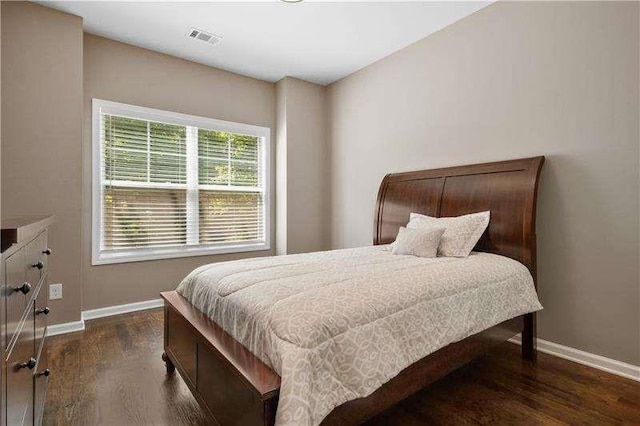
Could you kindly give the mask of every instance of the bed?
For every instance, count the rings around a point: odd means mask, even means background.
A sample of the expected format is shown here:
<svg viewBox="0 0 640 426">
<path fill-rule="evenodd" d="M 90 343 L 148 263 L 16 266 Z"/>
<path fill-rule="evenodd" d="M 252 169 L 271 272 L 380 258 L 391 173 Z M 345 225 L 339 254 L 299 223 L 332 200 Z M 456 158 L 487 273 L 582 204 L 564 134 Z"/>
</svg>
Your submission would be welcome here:
<svg viewBox="0 0 640 426">
<path fill-rule="evenodd" d="M 226 263 L 196 269 L 176 291 L 161 293 L 165 301 L 165 360 L 168 373 L 177 369 L 202 407 L 221 424 L 275 424 L 278 409 L 278 424 L 359 424 L 489 350 L 493 346 L 521 332 L 523 358 L 534 360 L 535 314 L 531 306 L 509 309 L 487 290 L 481 274 L 496 278 L 495 288 L 520 297 L 528 286 L 501 285 L 501 275 L 510 277 L 510 283 L 535 279 L 535 206 L 539 175 L 544 157 L 534 158 L 387 175 L 380 186 L 374 219 L 374 247 Z M 435 216 L 453 216 L 487 210 L 492 212 L 489 227 L 468 259 L 424 259 L 390 255 L 387 245 L 394 240 L 399 228 L 407 224 L 411 212 Z M 444 316 L 414 320 L 404 324 L 416 324 L 414 335 L 441 334 L 440 343 L 431 348 L 418 339 L 384 337 L 375 346 L 395 338 L 409 349 L 402 351 L 403 363 L 389 357 L 364 379 L 345 375 L 348 365 L 373 362 L 357 348 L 393 329 L 391 318 L 419 306 L 419 312 L 445 312 L 444 306 L 467 306 L 468 312 L 450 312 Z M 478 311 L 472 304 L 482 299 L 494 300 L 494 305 L 483 302 L 488 315 L 480 316 L 462 331 L 439 326 L 446 320 Z M 466 284 L 454 292 L 450 286 L 438 293 L 436 284 L 415 280 L 418 275 L 434 277 L 461 276 L 454 281 Z M 333 366 L 329 373 L 310 378 L 331 354 Z M 287 365 L 300 364 L 302 358 L 307 369 L 294 376 Z M 339 312 L 340 321 L 327 320 L 326 310 Z M 404 304 L 413 297 L 417 300 L 399 308 L 385 301 L 397 300 Z M 343 353 L 322 352 L 327 347 L 348 348 Z M 351 290 L 359 286 L 358 300 L 348 301 Z M 313 404 L 313 411 L 296 399 Z M 268 318 L 269 333 L 261 331 Z M 312 397 L 326 390 L 328 396 Z M 315 309 L 325 303 L 329 309 Z M 281 378 L 275 371 L 286 372 Z M 267 278 L 271 286 L 262 285 Z M 364 320 L 375 312 L 378 316 Z"/>
</svg>

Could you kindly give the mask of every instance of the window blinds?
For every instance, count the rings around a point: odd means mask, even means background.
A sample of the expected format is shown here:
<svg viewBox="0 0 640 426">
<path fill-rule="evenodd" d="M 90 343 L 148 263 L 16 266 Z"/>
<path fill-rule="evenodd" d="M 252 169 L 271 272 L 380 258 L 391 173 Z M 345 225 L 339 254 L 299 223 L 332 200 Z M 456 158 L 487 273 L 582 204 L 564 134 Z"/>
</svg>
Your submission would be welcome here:
<svg viewBox="0 0 640 426">
<path fill-rule="evenodd" d="M 159 122 L 113 114 L 100 113 L 101 153 L 100 164 L 102 215 L 100 238 L 100 250 L 115 251 L 160 247 L 219 246 L 237 245 L 266 242 L 265 208 L 265 151 L 262 137 L 192 126 Z"/>
</svg>

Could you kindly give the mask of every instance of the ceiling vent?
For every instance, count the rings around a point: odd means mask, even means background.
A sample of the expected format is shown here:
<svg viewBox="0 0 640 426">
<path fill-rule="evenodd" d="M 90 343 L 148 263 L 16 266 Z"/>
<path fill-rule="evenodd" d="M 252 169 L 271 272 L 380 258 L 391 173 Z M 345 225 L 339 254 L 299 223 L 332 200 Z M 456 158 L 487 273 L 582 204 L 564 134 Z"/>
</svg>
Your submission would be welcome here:
<svg viewBox="0 0 640 426">
<path fill-rule="evenodd" d="M 219 44 L 222 39 L 222 37 L 198 29 L 192 28 L 188 34 L 188 37 L 192 39 L 197 40 L 208 43 L 214 45 Z"/>
</svg>

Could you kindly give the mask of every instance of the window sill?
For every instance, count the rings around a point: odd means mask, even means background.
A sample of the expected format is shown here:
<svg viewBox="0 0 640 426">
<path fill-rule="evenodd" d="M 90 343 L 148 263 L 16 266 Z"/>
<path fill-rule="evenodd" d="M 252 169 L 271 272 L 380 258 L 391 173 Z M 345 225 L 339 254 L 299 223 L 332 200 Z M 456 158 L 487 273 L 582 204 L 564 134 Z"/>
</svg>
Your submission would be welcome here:
<svg viewBox="0 0 640 426">
<path fill-rule="evenodd" d="M 265 251 L 270 250 L 270 245 L 266 243 L 257 243 L 253 244 L 231 245 L 212 248 L 199 246 L 190 247 L 170 248 L 138 249 L 118 251 L 105 251 L 92 254 L 92 266 L 110 264 L 126 263 L 135 262 L 201 256 L 240 253 L 258 251 Z"/>
</svg>

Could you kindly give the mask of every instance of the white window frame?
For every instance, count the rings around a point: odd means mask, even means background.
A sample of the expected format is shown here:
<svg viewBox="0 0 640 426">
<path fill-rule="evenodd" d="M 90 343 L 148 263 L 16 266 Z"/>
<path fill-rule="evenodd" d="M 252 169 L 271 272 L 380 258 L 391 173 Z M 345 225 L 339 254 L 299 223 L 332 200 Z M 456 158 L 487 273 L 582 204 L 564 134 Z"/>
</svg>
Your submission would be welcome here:
<svg viewBox="0 0 640 426">
<path fill-rule="evenodd" d="M 94 98 L 92 102 L 92 265 L 112 264 L 196 256 L 270 250 L 271 234 L 271 161 L 270 128 L 207 118 L 108 101 Z M 265 242 L 255 243 L 247 243 L 237 242 L 213 246 L 204 244 L 200 245 L 187 245 L 172 247 L 147 247 L 118 250 L 101 250 L 100 244 L 103 207 L 103 189 L 101 171 L 101 117 L 103 113 L 130 117 L 145 120 L 210 129 L 259 137 L 263 140 L 264 153 L 262 166 L 264 193 Z M 187 162 L 193 160 L 187 156 Z"/>
</svg>

